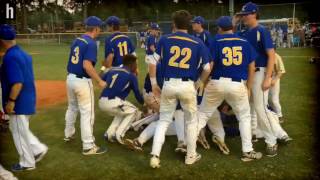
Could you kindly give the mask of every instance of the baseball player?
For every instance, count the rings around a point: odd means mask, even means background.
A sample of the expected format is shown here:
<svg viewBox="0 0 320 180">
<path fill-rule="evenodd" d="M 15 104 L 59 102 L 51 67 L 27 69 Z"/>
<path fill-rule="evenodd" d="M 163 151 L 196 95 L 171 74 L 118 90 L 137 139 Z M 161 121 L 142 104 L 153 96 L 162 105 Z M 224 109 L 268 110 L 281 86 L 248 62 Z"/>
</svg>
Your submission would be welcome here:
<svg viewBox="0 0 320 180">
<path fill-rule="evenodd" d="M 123 144 L 123 138 L 126 132 L 130 127 L 132 123 L 135 119 L 140 119 L 142 113 L 138 109 L 138 108 L 131 103 L 125 100 L 129 94 L 130 90 L 133 90 L 135 97 L 139 103 L 143 104 L 144 100 L 140 92 L 138 84 L 137 75 L 137 57 L 133 55 L 125 55 L 123 58 L 123 67 L 113 67 L 104 75 L 103 79 L 107 82 L 108 86 L 103 91 L 99 100 L 99 106 L 101 110 L 106 112 L 114 117 L 113 121 L 107 130 L 104 135 L 106 139 L 112 142 L 116 139 L 120 144 Z"/>
<path fill-rule="evenodd" d="M 113 33 L 113 34 L 105 39 L 105 60 L 101 69 L 101 71 L 105 71 L 112 67 L 117 67 L 122 66 L 122 59 L 124 55 L 131 54 L 136 55 L 135 50 L 135 48 L 132 42 L 128 36 L 120 32 L 120 19 L 115 16 L 111 16 L 106 19 L 106 22 L 108 31 Z"/>
<path fill-rule="evenodd" d="M 253 150 L 251 139 L 251 125 L 250 108 L 248 96 L 251 89 L 254 72 L 254 59 L 256 58 L 256 54 L 248 41 L 241 38 L 233 33 L 232 17 L 222 16 L 217 20 L 218 30 L 219 34 L 218 34 L 210 47 L 210 51 L 214 62 L 214 70 L 211 76 L 211 79 L 205 89 L 203 100 L 200 106 L 200 111 L 199 115 L 201 119 L 207 120 L 217 109 L 217 108 L 224 100 L 231 106 L 239 121 L 239 126 L 242 144 L 242 154 L 241 161 L 250 161 L 261 158 L 262 154 Z"/>
<path fill-rule="evenodd" d="M 276 42 L 278 48 L 281 48 L 283 45 L 283 37 L 284 39 L 283 35 L 284 37 L 283 31 L 281 27 L 279 27 L 277 31 L 277 41 L 276 39 L 277 44 Z"/>
<path fill-rule="evenodd" d="M 72 43 L 67 68 L 68 74 L 66 84 L 67 82 L 68 107 L 66 114 L 65 136 L 64 140 L 67 142 L 74 138 L 75 130 L 75 124 L 78 112 L 80 110 L 80 116 L 81 136 L 84 156 L 85 155 L 103 154 L 106 150 L 98 147 L 94 144 L 95 139 L 93 135 L 94 115 L 94 93 L 92 79 L 96 81 L 101 88 L 106 87 L 106 82 L 102 80 L 95 70 L 94 67 L 97 61 L 97 48 L 95 39 L 100 33 L 100 27 L 103 22 L 98 17 L 90 16 L 85 21 L 86 29 L 86 33 L 80 37 L 76 38 Z"/>
<path fill-rule="evenodd" d="M 192 22 L 192 28 L 195 33 L 194 32 L 194 36 L 202 40 L 207 47 L 209 47 L 211 40 L 212 42 L 212 37 L 210 33 L 206 30 L 205 30 L 203 26 L 204 26 L 205 20 L 204 18 L 200 16 L 196 16 L 191 22 Z"/>
<path fill-rule="evenodd" d="M 273 157 L 277 155 L 277 138 L 274 133 L 272 129 L 272 123 L 276 123 L 278 120 L 276 116 L 267 108 L 268 100 L 268 90 L 271 86 L 272 78 L 272 73 L 274 65 L 275 59 L 275 53 L 270 33 L 268 29 L 258 23 L 258 6 L 251 2 L 245 4 L 242 8 L 241 12 L 237 13 L 236 17 L 240 17 L 244 23 L 249 29 L 243 32 L 241 32 L 241 36 L 247 39 L 254 48 L 258 54 L 255 64 L 256 66 L 252 91 L 253 110 L 257 113 L 257 122 L 264 135 L 266 144 L 266 156 Z"/>
<path fill-rule="evenodd" d="M 281 108 L 279 94 L 280 96 L 280 80 L 283 75 L 286 72 L 285 69 L 281 56 L 279 54 L 275 53 L 275 64 L 273 73 L 272 78 L 271 87 L 269 91 L 269 104 L 273 110 L 277 115 L 279 119 L 279 122 L 282 123 L 283 121 L 282 117 L 282 115 L 283 117 Z"/>
<path fill-rule="evenodd" d="M 157 40 L 159 39 L 160 32 L 160 28 L 158 24 L 156 23 L 152 23 L 150 24 L 150 28 L 149 30 L 150 34 L 147 38 L 146 43 L 146 56 L 145 60 L 147 64 L 148 63 L 147 60 L 147 56 L 151 55 L 155 52 Z"/>
<path fill-rule="evenodd" d="M 36 162 L 39 162 L 44 157 L 48 150 L 47 146 L 39 141 L 37 137 L 33 135 L 33 134 L 29 128 L 29 120 L 32 115 L 35 114 L 36 98 L 36 94 L 31 56 L 24 52 L 15 42 L 16 32 L 12 26 L 6 24 L 4 25 L 0 25 L 0 45 L 6 50 L 1 68 L 1 72 L 2 102 L 5 113 L 9 115 L 9 127 L 11 131 L 15 145 L 19 155 L 19 162 L 12 166 L 12 171 L 32 170 L 36 168 Z"/>
<path fill-rule="evenodd" d="M 209 57 L 204 45 L 201 40 L 188 34 L 187 30 L 190 24 L 191 14 L 188 11 L 182 10 L 174 12 L 173 17 L 173 25 L 176 32 L 160 38 L 156 51 L 149 61 L 155 65 L 161 58 L 161 68 L 164 79 L 164 85 L 161 93 L 160 108 L 160 117 L 155 132 L 151 154 L 150 165 L 153 168 L 160 168 L 160 160 L 159 158 L 162 146 L 164 142 L 166 131 L 172 120 L 174 112 L 179 101 L 183 109 L 186 125 L 186 131 L 187 153 L 185 159 L 185 164 L 193 164 L 201 158 L 201 155 L 196 152 L 197 128 L 197 122 L 196 113 L 197 109 L 196 90 L 194 81 L 196 81 L 198 66 L 200 62 L 202 62 L 203 70 L 200 80 L 197 80 L 196 87 L 203 85 L 202 77 L 210 73 Z M 153 92 L 160 94 L 160 89 L 157 84 L 155 77 L 155 74 L 150 72 L 150 76 Z"/>
</svg>

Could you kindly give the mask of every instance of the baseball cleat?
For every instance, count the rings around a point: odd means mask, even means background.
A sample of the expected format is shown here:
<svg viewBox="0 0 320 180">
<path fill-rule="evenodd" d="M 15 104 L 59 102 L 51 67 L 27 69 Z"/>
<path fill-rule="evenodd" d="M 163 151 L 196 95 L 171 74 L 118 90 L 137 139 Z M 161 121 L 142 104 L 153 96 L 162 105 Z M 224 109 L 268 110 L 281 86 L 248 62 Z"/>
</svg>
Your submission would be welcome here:
<svg viewBox="0 0 320 180">
<path fill-rule="evenodd" d="M 184 153 L 184 155 L 187 151 L 187 148 L 183 141 L 179 141 L 175 150 L 175 152 L 177 152 Z"/>
<path fill-rule="evenodd" d="M 285 144 L 289 144 L 293 139 L 287 135 L 285 136 L 284 136 L 279 139 L 278 140 L 279 143 Z"/>
<path fill-rule="evenodd" d="M 210 149 L 210 146 L 207 140 L 206 139 L 205 132 L 203 128 L 200 132 L 199 136 L 198 137 L 197 142 L 201 144 L 202 145 L 204 149 Z"/>
<path fill-rule="evenodd" d="M 223 154 L 228 155 L 230 154 L 230 151 L 227 146 L 219 137 L 215 136 L 213 136 L 212 139 L 212 141 L 216 144 L 219 149 Z"/>
<path fill-rule="evenodd" d="M 276 144 L 272 146 L 268 144 L 266 146 L 266 156 L 271 157 L 275 157 L 277 154 L 277 146 L 279 145 Z"/>
<path fill-rule="evenodd" d="M 198 152 L 197 154 L 193 156 L 188 156 L 188 154 L 185 158 L 185 164 L 190 165 L 191 165 L 200 160 L 201 158 L 201 156 Z"/>
<path fill-rule="evenodd" d="M 160 161 L 159 157 L 155 156 L 152 156 L 150 160 L 150 166 L 153 168 L 160 168 Z"/>
<path fill-rule="evenodd" d="M 15 164 L 14 164 L 11 169 L 11 170 L 15 172 L 22 171 L 26 171 L 33 170 L 36 168 L 34 167 L 24 167 L 19 164 L 19 163 Z"/>
<path fill-rule="evenodd" d="M 48 147 L 46 147 L 46 149 L 42 152 L 34 156 L 35 160 L 35 162 L 38 162 L 42 160 L 47 153 L 48 151 Z"/>
<path fill-rule="evenodd" d="M 262 158 L 262 153 L 253 151 L 249 151 L 251 152 L 243 152 L 241 159 L 242 161 L 247 162 L 254 160 L 257 160 Z"/>
<path fill-rule="evenodd" d="M 109 136 L 106 134 L 104 134 L 104 137 L 105 141 L 113 142 L 117 141 L 116 140 L 115 136 Z"/>
<path fill-rule="evenodd" d="M 75 134 L 72 134 L 72 135 L 68 137 L 64 137 L 64 141 L 67 142 L 69 142 L 75 139 Z"/>
<path fill-rule="evenodd" d="M 143 151 L 142 146 L 139 142 L 138 139 L 132 139 L 134 140 L 129 139 L 125 139 L 124 142 L 124 146 L 125 144 L 128 148 L 133 150 L 142 152 Z"/>
<path fill-rule="evenodd" d="M 85 155 L 96 155 L 105 153 L 107 150 L 105 149 L 103 149 L 97 146 L 94 146 L 93 148 L 85 150 L 83 150 L 82 154 Z"/>
</svg>

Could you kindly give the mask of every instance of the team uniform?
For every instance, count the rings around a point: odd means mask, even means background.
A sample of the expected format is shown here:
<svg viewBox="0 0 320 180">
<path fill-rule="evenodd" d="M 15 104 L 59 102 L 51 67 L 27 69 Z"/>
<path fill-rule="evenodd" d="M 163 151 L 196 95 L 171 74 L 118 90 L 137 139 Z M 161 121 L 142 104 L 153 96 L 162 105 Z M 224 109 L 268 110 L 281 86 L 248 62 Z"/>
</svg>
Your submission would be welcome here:
<svg viewBox="0 0 320 180">
<path fill-rule="evenodd" d="M 251 139 L 251 121 L 249 100 L 245 83 L 248 77 L 248 65 L 253 62 L 256 57 L 256 53 L 247 41 L 234 34 L 217 34 L 215 40 L 210 47 L 210 51 L 214 62 L 214 69 L 212 73 L 211 78 L 205 89 L 203 100 L 200 106 L 200 119 L 206 120 L 213 115 L 217 108 L 224 100 L 231 106 L 239 121 L 239 126 L 242 144 L 242 152 L 247 153 L 252 152 L 253 150 Z"/>
<path fill-rule="evenodd" d="M 146 43 L 146 55 L 145 62 L 148 63 L 148 59 L 147 57 L 151 55 L 153 55 L 154 52 L 152 51 L 150 47 L 153 46 L 156 48 L 157 46 L 157 38 L 155 36 L 151 35 L 150 34 L 147 38 Z"/>
<path fill-rule="evenodd" d="M 190 164 L 189 159 L 195 157 L 200 158 L 201 156 L 197 154 L 196 150 L 197 128 L 197 123 L 196 116 L 197 106 L 196 91 L 194 86 L 194 82 L 198 76 L 197 73 L 197 68 L 200 62 L 202 62 L 201 66 L 205 65 L 209 66 L 209 56 L 205 50 L 205 46 L 200 39 L 194 37 L 186 33 L 180 32 L 176 32 L 162 37 L 159 41 L 156 51 L 153 56 L 155 57 L 156 61 L 160 60 L 161 55 L 161 68 L 164 79 L 164 84 L 162 90 L 160 104 L 160 117 L 155 133 L 151 155 L 159 157 L 161 149 L 165 139 L 165 132 L 172 121 L 174 112 L 179 101 L 184 112 L 187 135 L 186 139 L 187 143 L 187 149 L 186 164 Z M 153 160 L 151 159 L 151 165 Z"/>
<path fill-rule="evenodd" d="M 139 103 L 143 104 L 144 100 L 139 90 L 137 77 L 126 68 L 114 67 L 109 70 L 104 76 L 103 79 L 107 82 L 108 86 L 103 91 L 99 100 L 99 105 L 100 109 L 108 113 L 114 117 L 113 121 L 105 133 L 105 137 L 109 140 L 113 142 L 114 136 L 119 143 L 123 144 L 122 140 L 126 132 L 130 127 L 133 121 L 140 118 L 142 113 L 138 109 L 138 108 L 131 103 L 125 100 L 129 94 L 131 90 L 133 90 L 135 97 Z"/>
<path fill-rule="evenodd" d="M 17 45 L 15 45 L 8 49 L 5 54 L 3 58 L 3 63 L 1 67 L 1 75 L 2 97 L 3 107 L 4 109 L 9 100 L 11 90 L 13 85 L 17 83 L 22 83 L 22 88 L 15 102 L 15 106 L 14 108 L 15 114 L 9 114 L 9 127 L 12 133 L 13 139 L 17 150 L 20 157 L 19 159 L 19 163 L 13 166 L 11 170 L 30 170 L 35 168 L 36 164 L 39 160 L 39 155 L 43 155 L 41 157 L 47 152 L 48 148 L 45 144 L 41 143 L 36 136 L 35 137 L 29 128 L 29 120 L 32 115 L 36 113 L 36 93 L 34 80 L 34 76 L 32 64 L 32 58 Z"/>
<path fill-rule="evenodd" d="M 75 132 L 75 124 L 78 112 L 80 111 L 80 119 L 81 135 L 83 150 L 87 150 L 95 147 L 95 139 L 93 135 L 93 128 L 95 116 L 94 113 L 94 93 L 92 81 L 88 74 L 86 72 L 83 67 L 83 61 L 87 60 L 91 62 L 94 67 L 97 61 L 97 47 L 96 43 L 94 39 L 87 35 L 83 35 L 80 37 L 75 39 L 72 44 L 68 62 L 67 69 L 68 73 L 66 82 L 67 86 L 68 104 L 68 108 L 66 112 L 65 140 L 67 141 L 74 136 Z"/>
<path fill-rule="evenodd" d="M 213 40 L 211 35 L 209 31 L 205 30 L 204 30 L 200 33 L 195 33 L 194 36 L 202 40 L 207 47 L 211 46 L 210 45 L 210 41 L 211 43 L 212 41 Z"/>
<path fill-rule="evenodd" d="M 126 54 L 131 54 L 135 55 L 135 48 L 132 42 L 128 36 L 120 32 L 115 32 L 115 33 L 105 39 L 105 58 L 107 58 L 109 54 L 113 54 L 114 55 L 112 63 L 112 67 L 117 67 L 122 66 L 122 60 L 123 56 L 128 55 Z"/>
</svg>

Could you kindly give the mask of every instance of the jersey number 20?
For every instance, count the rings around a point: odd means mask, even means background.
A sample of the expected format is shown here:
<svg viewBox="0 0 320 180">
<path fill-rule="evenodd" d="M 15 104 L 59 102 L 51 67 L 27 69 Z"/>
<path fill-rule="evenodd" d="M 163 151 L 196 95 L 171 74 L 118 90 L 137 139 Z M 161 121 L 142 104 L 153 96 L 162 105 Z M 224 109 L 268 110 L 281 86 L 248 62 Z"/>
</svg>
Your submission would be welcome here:
<svg viewBox="0 0 320 180">
<path fill-rule="evenodd" d="M 231 48 L 229 47 L 224 47 L 222 50 L 222 52 L 225 56 L 226 57 L 222 59 L 223 65 L 227 66 L 231 66 L 232 64 L 237 65 L 243 64 L 242 63 L 242 47 L 240 46 L 236 46 Z"/>
<path fill-rule="evenodd" d="M 189 69 L 190 65 L 186 63 L 190 60 L 192 53 L 192 52 L 190 48 L 183 48 L 181 51 L 180 47 L 176 46 L 172 46 L 170 49 L 170 53 L 174 55 L 169 59 L 169 66 L 176 67 L 184 69 Z M 183 57 L 179 63 L 175 61 L 181 56 L 183 56 Z"/>
<path fill-rule="evenodd" d="M 78 45 L 77 47 L 75 47 L 73 51 L 74 53 L 75 54 L 71 57 L 71 61 L 73 64 L 77 64 L 79 61 L 79 55 L 80 51 L 79 53 L 80 50 Z"/>
<path fill-rule="evenodd" d="M 128 50 L 127 41 L 123 41 L 125 42 L 119 42 L 118 45 L 119 50 L 120 54 L 120 56 L 123 56 L 128 54 Z"/>
</svg>

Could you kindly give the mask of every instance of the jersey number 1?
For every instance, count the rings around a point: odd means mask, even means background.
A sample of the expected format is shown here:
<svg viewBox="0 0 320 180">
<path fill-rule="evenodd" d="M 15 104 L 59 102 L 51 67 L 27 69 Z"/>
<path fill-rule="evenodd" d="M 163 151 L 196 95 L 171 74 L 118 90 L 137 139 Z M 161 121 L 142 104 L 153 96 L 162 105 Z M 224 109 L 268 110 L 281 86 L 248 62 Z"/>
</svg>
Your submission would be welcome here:
<svg viewBox="0 0 320 180">
<path fill-rule="evenodd" d="M 225 56 L 226 57 L 222 59 L 223 65 L 227 66 L 231 66 L 232 64 L 237 65 L 243 64 L 242 63 L 242 47 L 240 46 L 236 46 L 231 48 L 229 47 L 224 47 L 222 50 L 222 52 Z"/>
<path fill-rule="evenodd" d="M 127 41 L 123 41 L 125 42 L 119 42 L 118 45 L 119 50 L 120 54 L 120 56 L 123 56 L 128 54 L 128 50 Z"/>
<path fill-rule="evenodd" d="M 119 74 L 115 74 L 112 76 L 112 80 L 109 87 L 112 88 Z"/>
<path fill-rule="evenodd" d="M 184 69 L 189 69 L 190 65 L 186 63 L 190 60 L 192 53 L 192 52 L 190 48 L 183 48 L 181 51 L 180 47 L 176 46 L 172 46 L 170 49 L 170 53 L 174 55 L 169 59 L 169 66 L 176 67 Z M 184 56 L 179 63 L 175 61 L 181 56 Z"/>
</svg>

